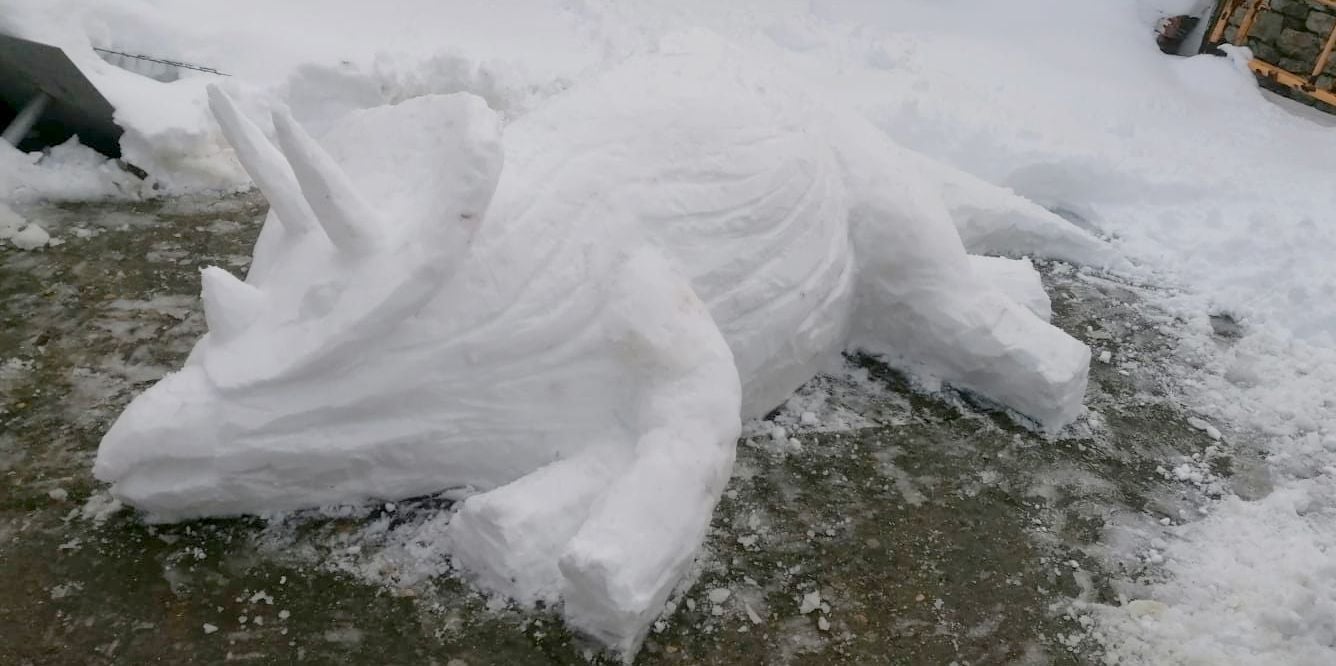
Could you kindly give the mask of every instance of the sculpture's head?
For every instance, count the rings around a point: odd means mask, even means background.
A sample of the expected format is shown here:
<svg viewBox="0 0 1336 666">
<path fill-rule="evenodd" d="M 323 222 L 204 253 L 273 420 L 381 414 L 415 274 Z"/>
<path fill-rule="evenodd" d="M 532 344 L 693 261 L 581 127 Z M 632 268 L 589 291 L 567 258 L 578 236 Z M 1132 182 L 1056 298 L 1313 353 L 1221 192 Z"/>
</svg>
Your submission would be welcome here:
<svg viewBox="0 0 1336 666">
<path fill-rule="evenodd" d="M 181 371 L 168 376 L 135 400 L 103 439 L 94 470 L 99 479 L 120 483 L 130 471 L 140 472 L 148 460 L 183 464 L 197 460 L 200 474 L 217 464 L 218 447 L 245 448 L 249 431 L 262 429 L 269 447 L 282 451 L 284 424 L 320 422 L 316 416 L 374 399 L 375 381 L 360 375 L 391 341 L 392 335 L 438 292 L 466 257 L 496 187 L 502 163 L 499 119 L 480 98 L 466 94 L 430 96 L 352 113 L 318 143 L 282 108 L 273 114 L 277 146 L 217 87 L 209 88 L 210 106 L 238 157 L 271 206 L 245 282 L 216 266 L 203 270 L 203 306 L 208 329 Z"/>
</svg>

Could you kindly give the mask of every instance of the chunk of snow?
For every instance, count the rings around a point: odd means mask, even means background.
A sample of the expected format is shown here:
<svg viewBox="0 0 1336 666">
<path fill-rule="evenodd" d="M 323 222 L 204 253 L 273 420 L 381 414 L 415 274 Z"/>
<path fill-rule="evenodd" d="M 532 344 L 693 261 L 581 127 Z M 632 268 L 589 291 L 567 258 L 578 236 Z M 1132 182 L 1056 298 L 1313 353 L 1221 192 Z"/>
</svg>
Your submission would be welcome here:
<svg viewBox="0 0 1336 666">
<path fill-rule="evenodd" d="M 1188 417 L 1187 422 L 1190 426 L 1207 434 L 1211 439 L 1218 440 L 1222 439 L 1222 433 L 1213 425 L 1203 419 L 1196 417 Z"/>
<path fill-rule="evenodd" d="M 206 635 L 211 634 L 218 631 L 218 626 L 208 623 L 203 623 L 203 630 Z"/>
<path fill-rule="evenodd" d="M 26 220 L 11 208 L 0 202 L 0 241 L 7 240 L 20 250 L 34 250 L 48 245 L 52 240 L 49 234 L 40 226 Z"/>
<path fill-rule="evenodd" d="M 808 614 L 820 608 L 821 604 L 821 596 L 819 590 L 813 590 L 802 597 L 799 608 L 799 612 L 804 615 Z"/>
<path fill-rule="evenodd" d="M 50 243 L 52 239 L 46 231 L 36 224 L 30 223 L 9 238 L 10 242 L 16 247 L 22 250 L 32 250 L 44 247 Z"/>
<path fill-rule="evenodd" d="M 761 616 L 755 611 L 749 603 L 744 602 L 744 609 L 747 616 L 754 625 L 762 624 L 763 620 Z"/>
</svg>

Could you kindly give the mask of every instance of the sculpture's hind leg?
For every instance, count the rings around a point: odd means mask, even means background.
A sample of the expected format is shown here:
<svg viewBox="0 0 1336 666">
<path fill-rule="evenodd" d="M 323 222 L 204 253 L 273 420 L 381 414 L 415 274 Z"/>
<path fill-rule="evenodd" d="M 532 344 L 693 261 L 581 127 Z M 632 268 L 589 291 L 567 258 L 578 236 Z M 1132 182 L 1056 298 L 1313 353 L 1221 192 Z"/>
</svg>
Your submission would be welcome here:
<svg viewBox="0 0 1336 666">
<path fill-rule="evenodd" d="M 852 346 L 887 356 L 918 373 L 985 396 L 1037 421 L 1043 429 L 1058 429 L 1079 415 L 1087 380 L 1089 348 L 1020 306 L 975 273 L 937 192 L 906 173 L 894 181 L 885 180 L 858 189 L 859 200 L 851 215 L 851 231 L 858 260 L 859 282 Z"/>
</svg>

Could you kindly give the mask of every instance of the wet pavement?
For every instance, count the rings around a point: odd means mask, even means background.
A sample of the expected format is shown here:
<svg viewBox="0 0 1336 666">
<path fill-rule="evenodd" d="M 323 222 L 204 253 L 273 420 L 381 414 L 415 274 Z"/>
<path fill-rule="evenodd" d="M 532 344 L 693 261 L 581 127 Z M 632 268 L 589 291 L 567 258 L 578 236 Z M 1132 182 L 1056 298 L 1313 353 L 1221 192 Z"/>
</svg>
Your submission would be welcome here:
<svg viewBox="0 0 1336 666">
<path fill-rule="evenodd" d="M 1144 305 L 1144 290 L 1057 264 L 1045 264 L 1057 324 L 1109 356 L 1092 364 L 1087 417 L 1054 438 L 1038 436 L 961 394 L 925 394 L 873 359 L 854 357 L 808 385 L 765 422 L 747 424 L 735 471 L 689 585 L 674 597 L 635 662 L 639 664 L 1072 664 L 1100 661 L 1100 637 L 1087 612 L 1156 577 L 1154 553 L 1122 549 L 1118 536 L 1128 526 L 1184 521 L 1202 496 L 1219 494 L 1231 475 L 1251 463 L 1187 421 L 1171 384 L 1175 320 Z M 617 662 L 585 639 L 569 634 L 551 612 L 522 610 L 477 594 L 452 574 L 436 537 L 449 515 L 449 501 L 430 497 L 377 506 L 331 508 L 286 515 L 150 526 L 111 499 L 89 473 L 99 438 L 128 400 L 181 362 L 204 327 L 198 301 L 199 267 L 216 264 L 242 274 L 266 207 L 256 194 L 206 199 L 54 206 L 24 211 L 64 242 L 37 252 L 0 251 L 0 594 L 0 664 L 209 664 L 239 661 L 261 664 L 525 664 Z"/>
</svg>

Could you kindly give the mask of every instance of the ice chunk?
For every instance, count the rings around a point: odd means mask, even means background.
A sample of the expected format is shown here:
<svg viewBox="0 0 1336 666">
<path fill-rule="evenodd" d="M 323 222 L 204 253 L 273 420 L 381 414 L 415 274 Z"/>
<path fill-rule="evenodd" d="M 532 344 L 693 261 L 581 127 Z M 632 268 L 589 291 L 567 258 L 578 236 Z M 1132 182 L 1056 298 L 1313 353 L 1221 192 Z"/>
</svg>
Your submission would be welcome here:
<svg viewBox="0 0 1336 666">
<path fill-rule="evenodd" d="M 2 202 L 0 202 L 0 241 L 8 240 L 16 247 L 22 250 L 34 250 L 48 245 L 52 240 L 49 234 L 37 224 L 29 222 Z"/>
<path fill-rule="evenodd" d="M 800 605 L 799 612 L 804 615 L 812 612 L 820 608 L 821 604 L 821 596 L 819 590 L 813 590 L 803 596 Z"/>
<path fill-rule="evenodd" d="M 44 247 L 52 241 L 51 236 L 41 227 L 36 224 L 30 223 L 18 232 L 13 235 L 10 240 L 17 248 L 24 250 L 32 250 Z"/>
</svg>

